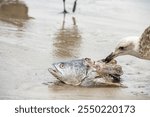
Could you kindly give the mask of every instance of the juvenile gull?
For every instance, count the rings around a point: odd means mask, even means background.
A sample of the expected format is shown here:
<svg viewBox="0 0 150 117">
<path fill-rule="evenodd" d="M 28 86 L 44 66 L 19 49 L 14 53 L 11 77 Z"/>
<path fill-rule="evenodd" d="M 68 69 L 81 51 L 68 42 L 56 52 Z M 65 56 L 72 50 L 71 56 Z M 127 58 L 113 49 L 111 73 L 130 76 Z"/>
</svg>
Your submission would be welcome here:
<svg viewBox="0 0 150 117">
<path fill-rule="evenodd" d="M 141 59 L 150 60 L 150 25 L 148 28 L 147 27 L 139 39 L 139 37 L 128 37 L 121 40 L 116 47 L 114 52 L 113 52 L 109 55 L 108 55 L 104 61 L 108 62 L 112 60 L 114 58 L 118 56 L 127 55 L 131 55 L 137 57 Z"/>
</svg>

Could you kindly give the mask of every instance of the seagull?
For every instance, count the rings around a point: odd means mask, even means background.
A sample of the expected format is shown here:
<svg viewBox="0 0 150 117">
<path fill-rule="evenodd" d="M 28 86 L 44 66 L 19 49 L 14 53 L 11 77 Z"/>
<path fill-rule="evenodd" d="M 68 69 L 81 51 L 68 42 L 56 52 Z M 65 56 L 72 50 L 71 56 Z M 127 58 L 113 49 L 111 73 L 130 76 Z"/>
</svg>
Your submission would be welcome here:
<svg viewBox="0 0 150 117">
<path fill-rule="evenodd" d="M 63 0 L 63 7 L 64 9 L 62 13 L 66 14 L 67 13 L 69 12 L 66 10 L 66 0 Z M 74 3 L 72 11 L 74 13 L 76 9 L 77 1 L 78 0 L 75 0 Z"/>
<path fill-rule="evenodd" d="M 65 0 L 63 0 L 63 5 L 64 9 L 63 12 L 64 14 L 69 12 L 66 10 L 66 7 Z"/>
<path fill-rule="evenodd" d="M 141 36 L 142 37 L 127 37 L 121 40 L 117 45 L 114 52 L 113 52 L 104 59 L 105 62 L 109 62 L 110 61 L 114 58 L 119 57 L 117 56 L 128 55 L 134 56 L 141 59 L 150 60 L 150 25 L 149 27 L 145 29 L 145 30 Z"/>
</svg>

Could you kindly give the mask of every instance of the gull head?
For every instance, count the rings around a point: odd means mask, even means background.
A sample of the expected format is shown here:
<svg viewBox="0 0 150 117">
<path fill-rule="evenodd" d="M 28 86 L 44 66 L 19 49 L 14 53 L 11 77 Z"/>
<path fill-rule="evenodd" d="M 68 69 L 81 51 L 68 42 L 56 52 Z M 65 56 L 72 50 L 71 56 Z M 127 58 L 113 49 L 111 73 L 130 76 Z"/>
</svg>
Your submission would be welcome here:
<svg viewBox="0 0 150 117">
<path fill-rule="evenodd" d="M 108 62 L 112 60 L 113 58 L 124 55 L 128 55 L 137 56 L 138 58 L 138 47 L 139 43 L 138 45 L 139 41 L 139 37 L 129 37 L 122 39 L 117 45 L 114 52 L 111 53 L 111 54 L 106 57 L 105 61 Z"/>
</svg>

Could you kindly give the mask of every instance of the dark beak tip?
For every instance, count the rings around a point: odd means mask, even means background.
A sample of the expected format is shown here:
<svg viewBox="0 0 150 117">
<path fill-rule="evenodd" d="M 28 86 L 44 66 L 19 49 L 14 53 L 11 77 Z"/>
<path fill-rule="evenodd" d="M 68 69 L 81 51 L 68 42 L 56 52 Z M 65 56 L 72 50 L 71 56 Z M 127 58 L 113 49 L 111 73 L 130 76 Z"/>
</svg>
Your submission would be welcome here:
<svg viewBox="0 0 150 117">
<path fill-rule="evenodd" d="M 114 57 L 115 56 L 113 52 L 112 53 L 108 55 L 105 59 L 102 60 L 107 63 L 111 61 Z"/>
</svg>

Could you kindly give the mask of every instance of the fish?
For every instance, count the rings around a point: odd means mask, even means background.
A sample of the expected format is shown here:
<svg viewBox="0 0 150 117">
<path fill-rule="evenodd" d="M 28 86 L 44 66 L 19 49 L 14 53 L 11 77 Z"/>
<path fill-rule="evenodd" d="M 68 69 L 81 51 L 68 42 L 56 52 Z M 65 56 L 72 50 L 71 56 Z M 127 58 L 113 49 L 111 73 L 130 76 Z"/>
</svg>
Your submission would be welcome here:
<svg viewBox="0 0 150 117">
<path fill-rule="evenodd" d="M 119 76 L 123 75 L 123 71 L 121 66 L 117 64 L 116 60 L 112 60 L 108 63 L 106 63 L 102 60 L 100 60 L 96 61 L 90 58 L 84 58 L 80 59 L 72 60 L 61 62 L 53 63 L 51 68 L 48 69 L 49 72 L 57 79 L 65 84 L 76 86 L 84 86 L 88 87 L 103 86 L 108 86 L 123 87 L 127 87 L 120 83 L 120 81 L 121 77 Z"/>
</svg>

